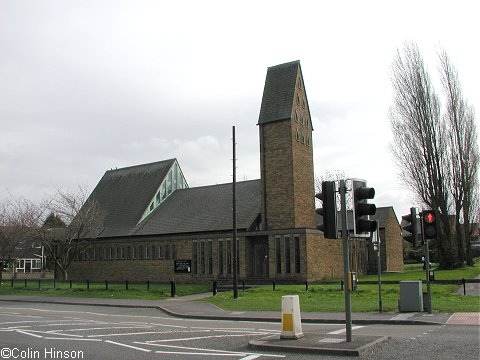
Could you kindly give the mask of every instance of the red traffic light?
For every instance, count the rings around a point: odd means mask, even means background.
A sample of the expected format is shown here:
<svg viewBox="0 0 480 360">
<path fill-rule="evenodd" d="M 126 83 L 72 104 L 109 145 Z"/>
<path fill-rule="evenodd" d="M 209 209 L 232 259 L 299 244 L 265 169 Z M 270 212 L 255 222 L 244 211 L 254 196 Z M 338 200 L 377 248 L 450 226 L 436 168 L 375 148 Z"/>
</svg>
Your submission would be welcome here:
<svg viewBox="0 0 480 360">
<path fill-rule="evenodd" d="M 434 213 L 430 212 L 429 212 L 427 213 L 426 213 L 424 217 L 424 221 L 429 224 L 430 224 L 434 223 L 435 219 L 435 217 Z"/>
</svg>

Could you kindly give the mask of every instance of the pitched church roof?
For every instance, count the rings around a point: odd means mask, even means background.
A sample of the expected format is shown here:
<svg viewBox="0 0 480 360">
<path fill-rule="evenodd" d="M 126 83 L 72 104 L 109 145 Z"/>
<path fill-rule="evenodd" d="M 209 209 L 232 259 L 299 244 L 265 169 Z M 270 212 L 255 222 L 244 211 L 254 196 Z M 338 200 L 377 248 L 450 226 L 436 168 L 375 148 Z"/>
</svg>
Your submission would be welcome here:
<svg viewBox="0 0 480 360">
<path fill-rule="evenodd" d="M 106 237 L 127 235 L 134 229 L 154 195 L 160 184 L 174 163 L 176 159 L 170 159 L 162 161 L 107 171 L 91 194 L 89 198 L 96 200 L 106 213 L 105 222 L 105 229 L 100 236 Z"/>
<path fill-rule="evenodd" d="M 177 189 L 154 209 L 148 216 L 141 221 L 142 216 L 154 197 L 160 185 L 177 159 L 172 159 L 153 163 L 112 170 L 106 172 L 90 196 L 91 199 L 95 199 L 106 213 L 105 228 L 99 238 L 144 235 L 157 235 L 214 231 L 224 231 L 232 229 L 232 183 L 193 188 Z M 248 229 L 252 224 L 260 212 L 261 190 L 260 180 L 254 180 L 237 183 L 237 224 L 239 229 Z"/>
<path fill-rule="evenodd" d="M 177 190 L 148 217 L 142 222 L 134 232 L 135 235 L 172 234 L 179 233 L 225 231 L 233 230 L 232 219 L 232 183 Z M 236 190 L 237 200 L 237 229 L 248 229 L 252 224 L 260 212 L 261 206 L 261 185 L 260 180 L 237 182 Z"/>
<path fill-rule="evenodd" d="M 302 93 L 308 106 L 308 102 L 304 88 L 303 78 L 299 60 L 291 62 L 278 65 L 268 68 L 265 83 L 258 123 L 259 125 L 267 123 L 285 120 L 291 118 L 295 100 L 295 93 L 299 87 L 297 86 L 297 77 L 301 83 Z"/>
</svg>

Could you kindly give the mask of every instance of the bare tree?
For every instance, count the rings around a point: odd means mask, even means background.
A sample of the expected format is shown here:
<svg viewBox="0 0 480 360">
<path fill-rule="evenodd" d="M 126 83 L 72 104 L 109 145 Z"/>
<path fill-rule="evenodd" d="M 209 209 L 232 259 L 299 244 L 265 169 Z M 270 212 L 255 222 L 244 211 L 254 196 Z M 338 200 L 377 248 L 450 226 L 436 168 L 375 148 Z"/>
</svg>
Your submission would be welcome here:
<svg viewBox="0 0 480 360">
<path fill-rule="evenodd" d="M 54 222 L 46 222 L 41 230 L 41 235 L 42 241 L 47 251 L 61 271 L 64 280 L 68 280 L 68 271 L 72 262 L 77 256 L 88 248 L 91 241 L 99 236 L 104 229 L 103 225 L 105 214 L 96 201 L 88 198 L 86 187 L 79 186 L 77 191 L 68 192 L 58 189 L 56 195 L 49 201 L 49 208 L 58 220 Z"/>
<path fill-rule="evenodd" d="M 38 228 L 42 214 L 43 214 L 42 207 L 22 197 L 15 198 L 14 196 L 10 196 L 10 198 L 3 201 L 0 205 L 0 282 L 3 274 L 3 262 L 11 263 L 16 252 L 21 252 L 21 250 L 29 247 L 35 239 L 35 233 Z"/>
<path fill-rule="evenodd" d="M 440 103 L 438 97 L 434 91 L 430 78 L 416 44 L 406 44 L 402 52 L 398 51 L 392 67 L 392 81 L 394 102 L 390 112 L 391 125 L 394 139 L 391 150 L 397 165 L 401 170 L 400 176 L 404 185 L 415 193 L 427 207 L 438 210 L 440 219 L 440 229 L 436 245 L 441 268 L 449 268 L 455 266 L 456 258 L 456 248 L 451 240 L 451 226 L 449 218 L 450 203 L 446 172 L 448 171 L 448 140 L 446 130 L 440 114 Z"/>
<path fill-rule="evenodd" d="M 446 107 L 444 116 L 448 131 L 449 144 L 450 186 L 454 204 L 458 259 L 463 264 L 466 259 L 468 265 L 474 265 L 471 251 L 472 219 L 478 211 L 478 189 L 479 185 L 478 176 L 479 156 L 478 139 L 474 110 L 468 104 L 462 93 L 457 71 L 452 64 L 446 52 L 444 50 L 439 54 L 441 79 L 446 99 Z"/>
</svg>

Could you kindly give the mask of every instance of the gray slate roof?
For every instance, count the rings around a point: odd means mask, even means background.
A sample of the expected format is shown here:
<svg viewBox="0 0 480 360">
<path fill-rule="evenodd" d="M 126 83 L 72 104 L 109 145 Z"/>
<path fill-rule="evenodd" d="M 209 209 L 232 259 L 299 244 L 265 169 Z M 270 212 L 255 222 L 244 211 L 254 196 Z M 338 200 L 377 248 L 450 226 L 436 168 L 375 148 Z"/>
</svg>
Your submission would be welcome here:
<svg viewBox="0 0 480 360">
<path fill-rule="evenodd" d="M 123 236 L 128 234 L 135 228 L 137 224 L 171 166 L 175 163 L 175 159 L 171 159 L 158 162 L 112 170 L 106 172 L 90 196 L 91 199 L 95 199 L 106 212 L 105 225 L 105 229 L 99 237 Z"/>
<path fill-rule="evenodd" d="M 232 230 L 232 183 L 177 190 L 146 218 L 132 234 L 138 235 L 170 234 L 181 233 L 206 232 Z M 261 187 L 260 180 L 237 182 L 237 229 L 248 229 L 261 211 Z"/>
<path fill-rule="evenodd" d="M 156 235 L 213 231 L 223 231 L 233 229 L 232 220 L 232 183 L 176 190 L 147 217 L 139 225 L 138 223 L 168 171 L 176 159 L 171 159 L 158 162 L 107 171 L 89 197 L 95 199 L 106 212 L 105 229 L 99 237 L 103 238 L 139 235 Z M 260 180 L 237 182 L 237 223 L 238 229 L 248 229 L 261 211 L 261 189 Z"/>
<path fill-rule="evenodd" d="M 292 113 L 292 109 L 294 102 L 294 96 L 297 74 L 300 69 L 300 61 L 295 61 L 271 67 L 269 67 L 267 72 L 259 117 L 258 124 L 262 124 L 289 119 Z"/>
</svg>

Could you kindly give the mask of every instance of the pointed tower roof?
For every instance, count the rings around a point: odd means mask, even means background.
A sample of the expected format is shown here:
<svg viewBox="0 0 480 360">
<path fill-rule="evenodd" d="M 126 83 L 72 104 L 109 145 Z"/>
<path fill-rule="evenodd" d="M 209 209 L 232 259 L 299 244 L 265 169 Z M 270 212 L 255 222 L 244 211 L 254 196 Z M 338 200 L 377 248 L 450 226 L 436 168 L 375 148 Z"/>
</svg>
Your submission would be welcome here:
<svg viewBox="0 0 480 360">
<path fill-rule="evenodd" d="M 268 68 L 265 83 L 259 118 L 257 125 L 289 119 L 292 117 L 292 112 L 294 105 L 297 80 L 303 85 L 303 78 L 301 70 L 300 60 L 274 66 Z"/>
</svg>

